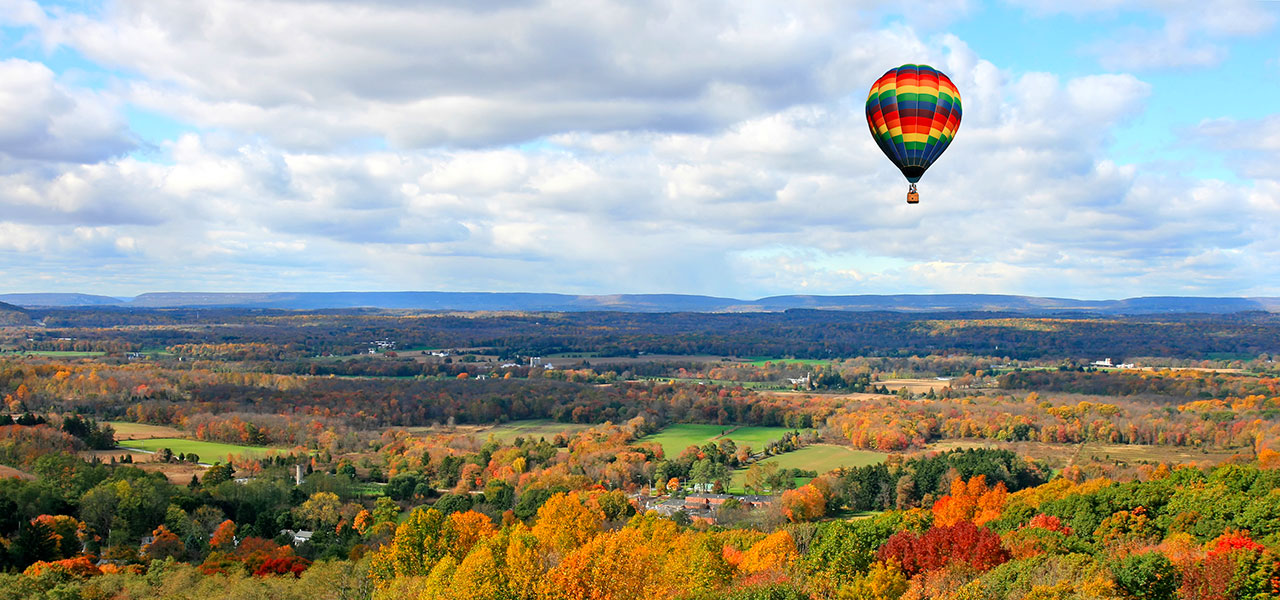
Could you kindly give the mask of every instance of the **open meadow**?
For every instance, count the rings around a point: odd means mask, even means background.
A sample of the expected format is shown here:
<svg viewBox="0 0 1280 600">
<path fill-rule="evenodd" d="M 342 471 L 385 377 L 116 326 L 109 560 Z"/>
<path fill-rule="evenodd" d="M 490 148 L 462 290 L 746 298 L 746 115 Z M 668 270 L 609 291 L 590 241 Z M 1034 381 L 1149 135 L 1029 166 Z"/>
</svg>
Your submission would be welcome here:
<svg viewBox="0 0 1280 600">
<path fill-rule="evenodd" d="M 36 476 L 12 467 L 0 465 L 0 479 L 5 478 L 16 478 L 28 480 L 37 480 Z"/>
<path fill-rule="evenodd" d="M 236 455 L 255 458 L 266 456 L 272 452 L 284 452 L 288 449 L 256 446 L 244 446 L 179 438 L 152 438 L 140 440 L 126 440 L 119 443 L 121 447 L 153 452 L 166 448 L 170 449 L 175 455 L 196 453 L 200 458 L 200 462 L 207 463 L 212 463 L 216 461 L 225 461 L 228 455 Z"/>
<path fill-rule="evenodd" d="M 902 379 L 890 379 L 874 383 L 883 386 L 891 392 L 895 392 L 901 389 L 905 388 L 913 394 L 924 394 L 932 390 L 939 392 L 950 387 L 952 383 L 948 380 L 933 378 L 904 378 Z"/>
<path fill-rule="evenodd" d="M 779 439 L 791 429 L 780 427 L 736 427 L 728 425 L 690 424 L 679 424 L 669 426 L 657 433 L 640 439 L 639 442 L 652 442 L 660 444 L 668 458 L 674 458 L 690 446 L 701 446 L 709 442 L 718 443 L 719 439 L 726 438 L 733 440 L 738 446 L 748 445 L 754 450 L 760 450 L 768 443 Z"/>
<path fill-rule="evenodd" d="M 107 421 L 115 431 L 115 437 L 116 441 L 127 440 L 138 440 L 158 438 L 181 438 L 187 435 L 183 432 L 171 426 L 152 425 L 121 421 Z"/>
<path fill-rule="evenodd" d="M 1119 465 L 1154 464 L 1158 463 L 1175 464 L 1195 463 L 1218 464 L 1241 452 L 1251 457 L 1252 451 L 1246 448 L 1237 451 L 1188 447 L 1129 444 L 1108 444 L 1093 442 L 1081 444 L 1065 444 L 1034 442 L 1002 442 L 998 441 L 958 439 L 940 441 L 928 445 L 927 450 L 941 452 L 958 449 L 979 448 L 1004 449 L 1042 461 L 1054 468 L 1093 463 L 1101 463 Z"/>
<path fill-rule="evenodd" d="M 831 444 L 814 444 L 795 451 L 778 455 L 762 460 L 759 464 L 773 463 L 782 468 L 816 471 L 820 475 L 835 469 L 849 467 L 859 467 L 878 464 L 884 461 L 889 454 L 857 449 Z M 746 469 L 739 469 L 734 471 L 730 491 L 742 493 Z M 807 483 L 813 478 L 804 477 L 795 479 L 798 486 Z"/>
<path fill-rule="evenodd" d="M 487 427 L 480 427 L 475 430 L 475 434 L 482 439 L 492 436 L 505 444 L 510 444 L 518 437 L 535 440 L 543 438 L 551 442 L 558 433 L 568 436 L 593 426 L 588 424 L 562 423 L 547 419 L 530 420 L 515 421 Z"/>
</svg>

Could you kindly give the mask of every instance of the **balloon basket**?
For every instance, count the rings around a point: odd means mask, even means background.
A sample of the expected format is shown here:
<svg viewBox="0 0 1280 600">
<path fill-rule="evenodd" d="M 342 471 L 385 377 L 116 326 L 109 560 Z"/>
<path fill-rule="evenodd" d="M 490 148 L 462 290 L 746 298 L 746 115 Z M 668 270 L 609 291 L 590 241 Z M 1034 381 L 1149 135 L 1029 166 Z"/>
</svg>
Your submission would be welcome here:
<svg viewBox="0 0 1280 600">
<path fill-rule="evenodd" d="M 911 184 L 909 191 L 907 195 L 907 204 L 915 204 L 919 203 L 919 195 L 915 184 Z"/>
</svg>

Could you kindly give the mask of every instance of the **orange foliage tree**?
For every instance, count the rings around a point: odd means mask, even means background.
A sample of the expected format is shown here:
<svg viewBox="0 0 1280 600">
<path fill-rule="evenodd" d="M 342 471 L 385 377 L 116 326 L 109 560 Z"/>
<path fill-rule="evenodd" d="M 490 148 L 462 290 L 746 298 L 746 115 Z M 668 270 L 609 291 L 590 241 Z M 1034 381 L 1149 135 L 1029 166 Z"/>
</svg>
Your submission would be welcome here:
<svg viewBox="0 0 1280 600">
<path fill-rule="evenodd" d="M 987 487 L 985 475 L 977 475 L 966 482 L 960 478 L 953 480 L 950 494 L 942 497 L 933 505 L 934 522 L 939 525 L 954 525 L 962 521 L 970 521 L 979 526 L 999 518 L 1009 495 L 1002 481 L 992 487 Z"/>
<path fill-rule="evenodd" d="M 474 510 L 451 514 L 446 525 L 446 534 L 451 538 L 450 553 L 461 561 L 466 557 L 477 543 L 489 538 L 496 534 L 496 529 L 491 519 L 487 516 Z"/>
<path fill-rule="evenodd" d="M 212 549 L 226 551 L 232 549 L 235 543 L 236 524 L 228 518 L 217 526 L 212 535 L 209 542 Z"/>
<path fill-rule="evenodd" d="M 826 511 L 827 497 L 819 488 L 810 483 L 793 490 L 788 490 L 782 494 L 781 501 L 784 513 L 791 522 L 796 523 L 815 520 L 824 516 Z"/>
<path fill-rule="evenodd" d="M 186 551 L 184 543 L 164 525 L 160 525 L 152 532 L 153 541 L 143 546 L 141 551 L 147 560 L 163 560 L 170 557 L 177 558 L 181 557 Z"/>
</svg>

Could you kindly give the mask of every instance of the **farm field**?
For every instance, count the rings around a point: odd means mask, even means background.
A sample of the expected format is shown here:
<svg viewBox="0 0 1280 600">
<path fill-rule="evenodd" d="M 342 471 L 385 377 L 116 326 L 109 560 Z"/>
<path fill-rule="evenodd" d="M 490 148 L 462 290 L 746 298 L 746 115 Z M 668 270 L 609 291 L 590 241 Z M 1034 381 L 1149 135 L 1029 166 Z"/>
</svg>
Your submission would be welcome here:
<svg viewBox="0 0 1280 600">
<path fill-rule="evenodd" d="M 532 438 L 533 439 L 544 438 L 550 441 L 558 434 L 571 435 L 592 426 L 587 424 L 562 423 L 547 419 L 531 420 L 515 421 L 477 430 L 476 435 L 482 439 L 487 439 L 490 434 L 505 444 L 511 444 L 516 437 Z"/>
<path fill-rule="evenodd" d="M 30 474 L 12 467 L 0 465 L 0 479 L 15 478 L 29 480 L 33 480 L 37 479 L 35 475 Z"/>
<path fill-rule="evenodd" d="M 549 419 L 535 419 L 514 421 L 498 425 L 458 425 L 454 427 L 431 426 L 397 427 L 416 435 L 427 435 L 445 433 L 463 433 L 473 435 L 482 441 L 493 435 L 503 443 L 509 444 L 517 437 L 534 438 L 532 439 L 545 438 L 550 442 L 559 432 L 568 435 L 594 426 L 589 424 L 562 423 Z"/>
<path fill-rule="evenodd" d="M 779 427 L 740 427 L 735 430 L 733 426 L 701 424 L 679 424 L 667 427 L 658 433 L 643 438 L 638 441 L 659 443 L 668 457 L 678 456 L 684 449 L 691 445 L 700 446 L 708 442 L 718 441 L 723 436 L 730 439 L 740 446 L 749 445 L 754 449 L 761 449 L 769 442 L 781 438 L 790 429 Z"/>
<path fill-rule="evenodd" d="M 785 382 L 773 381 L 756 382 L 701 378 L 686 378 L 657 376 L 641 377 L 640 380 L 664 382 L 703 384 L 716 385 L 727 387 L 741 387 L 745 389 L 773 389 L 777 390 L 790 389 L 791 385 Z"/>
<path fill-rule="evenodd" d="M 884 461 L 888 454 L 873 451 L 859 450 L 831 444 L 814 444 L 795 451 L 771 457 L 759 463 L 776 463 L 782 468 L 795 468 L 815 471 L 822 474 L 841 467 L 857 467 L 877 464 Z M 746 469 L 738 469 L 733 475 L 731 490 L 741 492 Z M 812 478 L 796 478 L 797 485 L 802 485 Z"/>
<path fill-rule="evenodd" d="M 827 365 L 839 359 L 803 359 L 781 358 L 757 358 L 753 357 L 746 363 L 755 366 L 763 366 L 767 363 L 778 365 L 782 363 L 793 364 L 800 364 L 809 366 L 822 365 Z"/>
<path fill-rule="evenodd" d="M 75 358 L 98 357 L 105 356 L 106 352 L 98 351 L 62 351 L 18 350 L 12 350 L 8 353 L 19 354 L 29 356 L 38 356 L 56 358 Z"/>
<path fill-rule="evenodd" d="M 203 472 L 207 470 L 207 466 L 183 462 L 153 462 L 155 455 L 137 450 L 126 448 L 119 448 L 110 450 L 87 450 L 76 453 L 81 458 L 87 460 L 95 458 L 104 463 L 110 462 L 113 458 L 119 460 L 128 454 L 133 466 L 149 472 L 159 472 L 165 475 L 170 482 L 176 485 L 185 485 L 189 483 L 192 475 L 197 473 L 203 478 Z M 220 458 L 214 458 L 211 460 L 225 460 L 225 454 Z"/>
<path fill-rule="evenodd" d="M 607 356 L 584 357 L 580 359 L 559 359 L 567 364 L 573 364 L 580 360 L 585 360 L 594 365 L 621 365 L 640 364 L 660 362 L 697 363 L 703 364 L 708 363 L 728 363 L 739 362 L 734 359 L 718 355 L 681 355 L 659 354 L 643 354 L 634 357 L 626 356 Z M 583 354 L 581 353 L 566 353 L 570 354 Z"/>
<path fill-rule="evenodd" d="M 183 453 L 187 454 L 194 453 L 199 456 L 201 462 L 209 463 L 225 460 L 228 454 L 256 457 L 264 456 L 273 451 L 284 451 L 284 448 L 272 448 L 256 446 L 244 446 L 179 438 L 152 438 L 143 440 L 128 440 L 118 443 L 122 447 L 155 452 L 162 448 L 168 448 L 176 454 Z"/>
<path fill-rule="evenodd" d="M 157 438 L 180 438 L 185 437 L 184 433 L 172 427 L 119 421 L 108 421 L 107 424 L 111 425 L 114 430 L 117 441 L 124 440 L 137 440 Z"/>
<path fill-rule="evenodd" d="M 928 450 L 935 451 L 969 448 L 990 448 L 1005 449 L 1043 461 L 1057 469 L 1075 464 L 1084 465 L 1092 462 L 1111 463 L 1160 463 L 1180 464 L 1194 462 L 1221 463 L 1239 452 L 1228 450 L 1205 450 L 1189 447 L 1090 443 L 1084 444 L 1063 444 L 1036 442 L 1004 442 L 981 440 L 945 440 L 928 445 Z M 1251 455 L 1251 449 L 1241 449 L 1242 454 Z"/>
<path fill-rule="evenodd" d="M 917 379 L 891 379 L 873 383 L 882 385 L 890 391 L 895 392 L 903 388 L 907 389 L 914 394 L 923 394 L 928 392 L 932 389 L 939 392 L 950 387 L 951 383 L 949 380 L 941 380 L 934 378 L 921 378 Z"/>
</svg>

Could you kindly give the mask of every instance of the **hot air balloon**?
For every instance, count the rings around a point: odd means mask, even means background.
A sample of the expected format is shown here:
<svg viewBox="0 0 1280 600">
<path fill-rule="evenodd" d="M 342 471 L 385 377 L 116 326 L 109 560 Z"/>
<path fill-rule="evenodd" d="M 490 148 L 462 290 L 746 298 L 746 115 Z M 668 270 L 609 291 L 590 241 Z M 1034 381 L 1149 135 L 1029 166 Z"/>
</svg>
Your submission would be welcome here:
<svg viewBox="0 0 1280 600">
<path fill-rule="evenodd" d="M 866 106 L 866 114 L 871 133 L 878 146 L 899 169 L 910 183 L 907 202 L 911 204 L 919 203 L 916 185 L 924 173 L 951 143 L 961 121 L 961 101 L 957 88 L 945 74 L 926 65 L 907 64 L 888 71 L 871 86 Z"/>
</svg>

